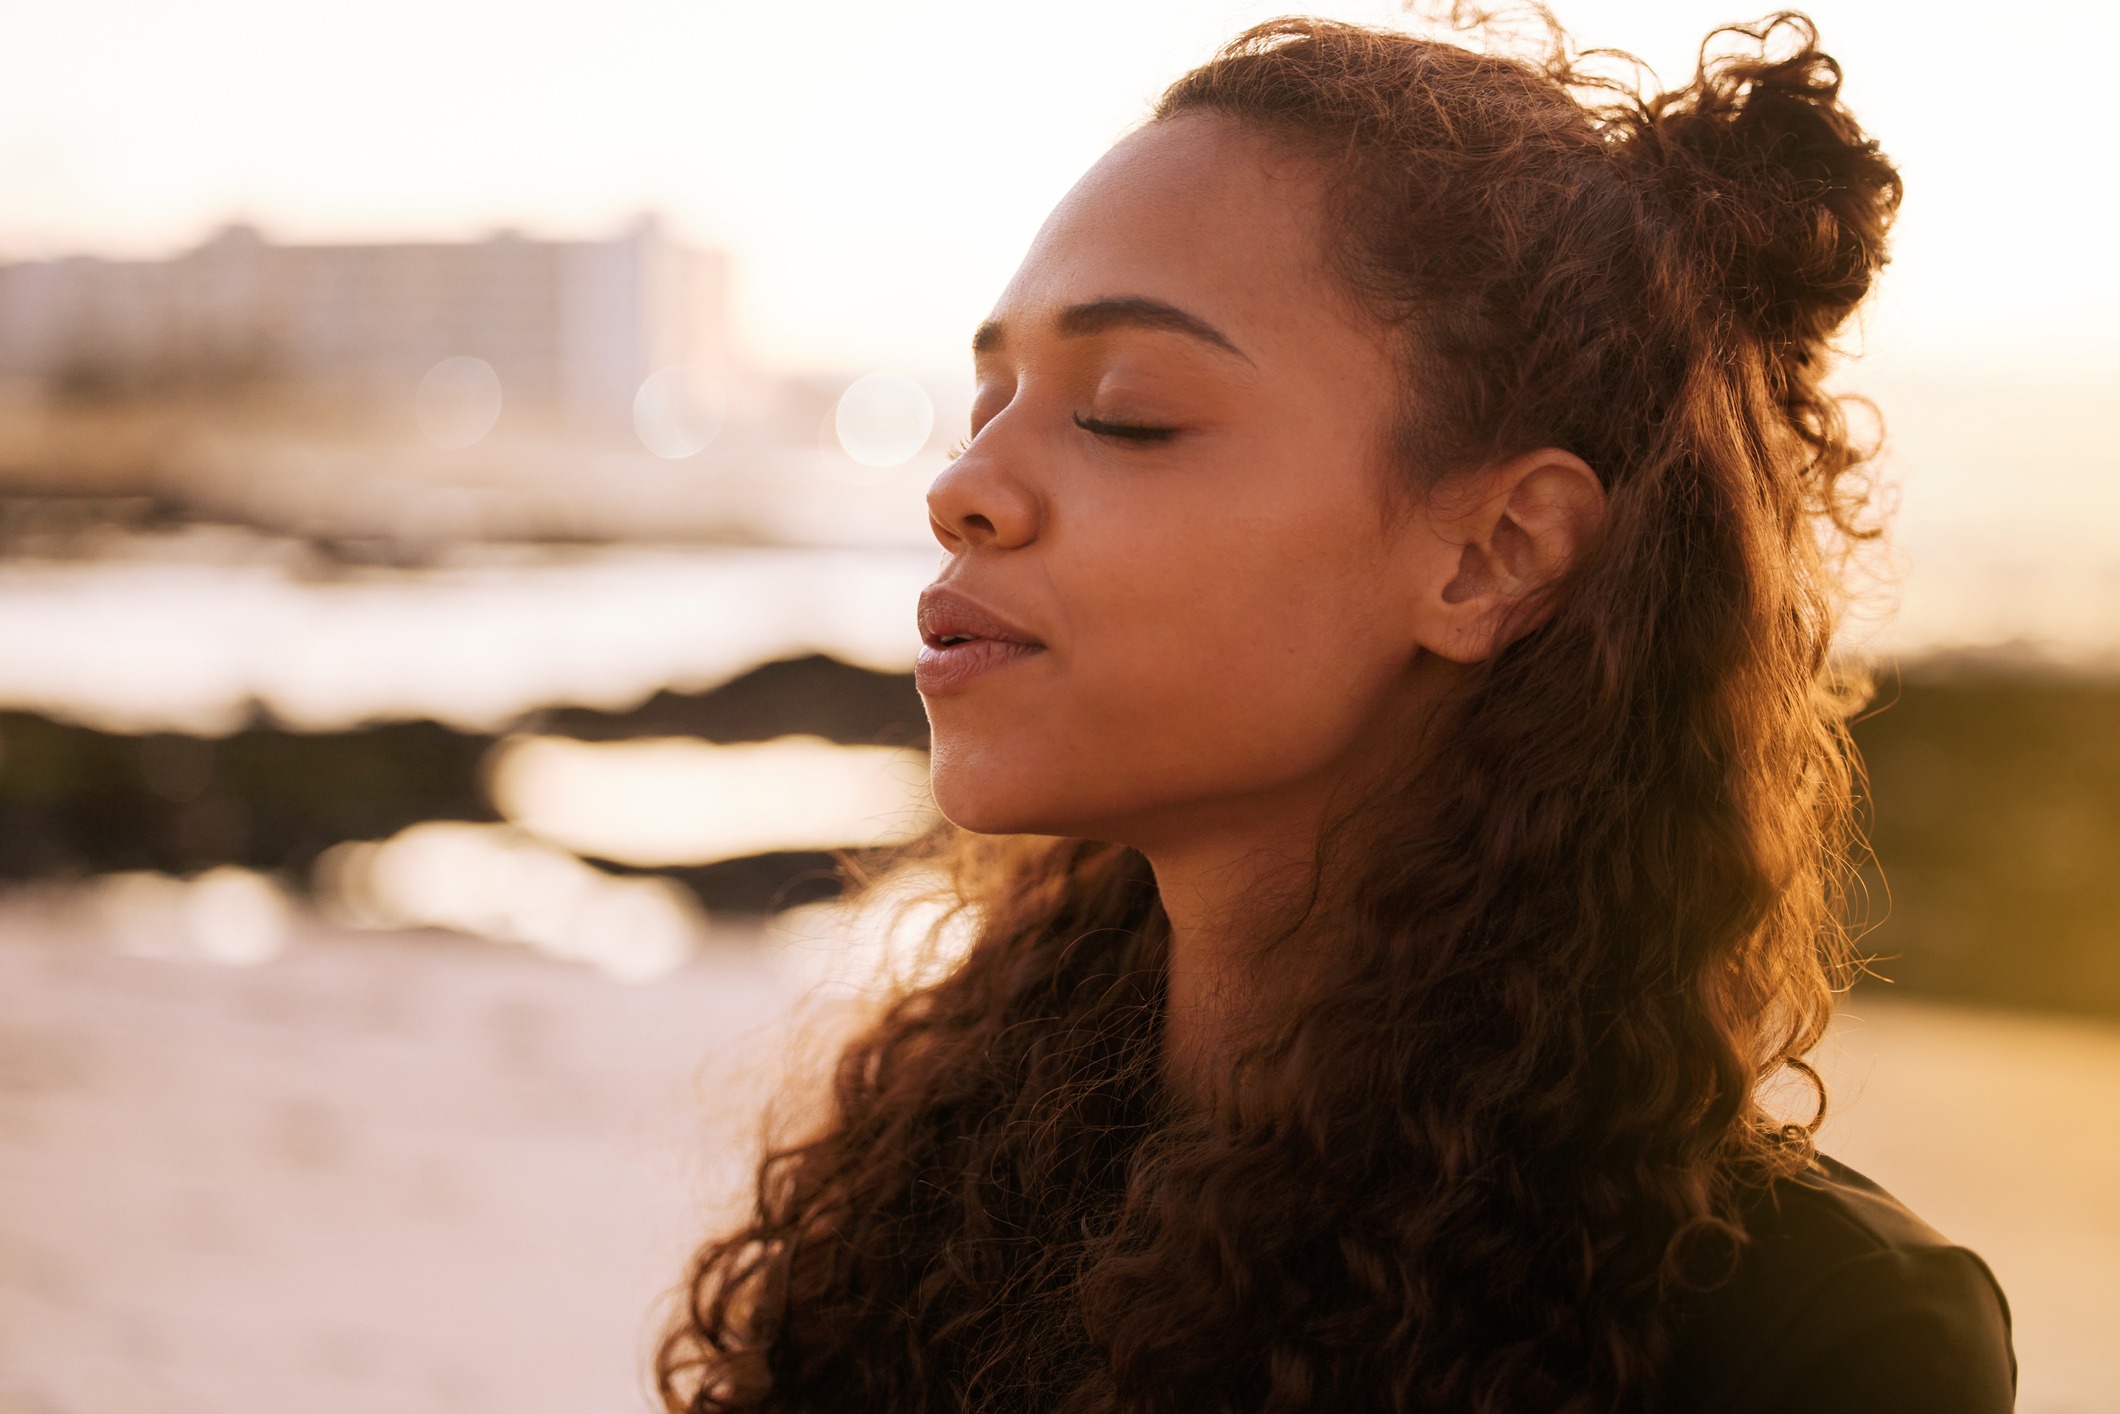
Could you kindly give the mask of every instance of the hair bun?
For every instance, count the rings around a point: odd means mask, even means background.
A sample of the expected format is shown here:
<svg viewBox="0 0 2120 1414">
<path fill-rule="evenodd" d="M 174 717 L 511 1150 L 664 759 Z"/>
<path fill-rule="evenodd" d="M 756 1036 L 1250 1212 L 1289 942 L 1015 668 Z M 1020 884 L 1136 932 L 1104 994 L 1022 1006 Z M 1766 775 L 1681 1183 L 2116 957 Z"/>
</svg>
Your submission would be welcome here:
<svg viewBox="0 0 2120 1414">
<path fill-rule="evenodd" d="M 1749 25 L 1728 26 L 1709 35 L 1692 82 L 1647 101 L 1620 149 L 1625 159 L 1642 165 L 1717 275 L 1733 309 L 1762 337 L 1804 355 L 1831 336 L 1865 295 L 1886 258 L 1886 236 L 1903 193 L 1899 173 L 1840 100 L 1841 66 L 1819 48 L 1816 27 L 1806 15 L 1784 11 Z M 1716 52 L 1719 40 L 1733 35 L 1746 42 L 1737 50 Z"/>
</svg>

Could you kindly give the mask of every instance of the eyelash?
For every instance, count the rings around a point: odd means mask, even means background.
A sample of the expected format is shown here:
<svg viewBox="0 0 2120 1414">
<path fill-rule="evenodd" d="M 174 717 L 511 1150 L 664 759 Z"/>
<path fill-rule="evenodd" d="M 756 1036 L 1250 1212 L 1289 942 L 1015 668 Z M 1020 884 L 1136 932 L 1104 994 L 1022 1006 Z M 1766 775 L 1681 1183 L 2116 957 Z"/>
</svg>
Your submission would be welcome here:
<svg viewBox="0 0 2120 1414">
<path fill-rule="evenodd" d="M 1167 441 L 1176 435 L 1177 429 L 1165 427 L 1104 421 L 1076 414 L 1073 419 L 1076 426 L 1094 435 L 1132 443 L 1155 443 Z"/>
</svg>

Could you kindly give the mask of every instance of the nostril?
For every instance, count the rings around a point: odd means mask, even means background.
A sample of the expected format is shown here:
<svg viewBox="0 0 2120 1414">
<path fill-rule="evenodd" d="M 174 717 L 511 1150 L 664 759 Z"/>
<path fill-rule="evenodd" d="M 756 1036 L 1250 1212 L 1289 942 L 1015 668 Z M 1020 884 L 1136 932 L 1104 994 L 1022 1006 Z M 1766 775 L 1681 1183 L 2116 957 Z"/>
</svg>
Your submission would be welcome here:
<svg viewBox="0 0 2120 1414">
<path fill-rule="evenodd" d="M 962 523 L 968 532 L 990 536 L 996 534 L 994 525 L 985 515 L 974 513 L 963 516 Z"/>
</svg>

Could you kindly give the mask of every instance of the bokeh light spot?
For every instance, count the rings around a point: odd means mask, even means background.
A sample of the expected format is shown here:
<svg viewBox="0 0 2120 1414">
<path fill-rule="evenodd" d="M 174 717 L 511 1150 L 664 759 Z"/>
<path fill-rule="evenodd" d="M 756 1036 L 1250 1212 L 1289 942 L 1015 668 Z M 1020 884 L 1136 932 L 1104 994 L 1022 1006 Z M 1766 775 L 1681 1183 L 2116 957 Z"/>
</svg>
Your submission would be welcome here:
<svg viewBox="0 0 2120 1414">
<path fill-rule="evenodd" d="M 691 957 L 707 923 L 688 890 L 666 878 L 615 876 L 510 827 L 455 821 L 428 821 L 408 827 L 386 840 L 341 843 L 324 852 L 314 867 L 316 892 L 327 913 L 346 926 L 385 930 L 437 928 L 529 946 L 555 958 L 588 963 L 623 981 L 648 981 L 668 973 Z"/>
<path fill-rule="evenodd" d="M 438 448 L 461 449 L 478 443 L 490 432 L 500 413 L 503 397 L 500 379 L 490 364 L 476 357 L 460 356 L 442 360 L 427 371 L 415 394 L 415 415 L 422 431 Z"/>
<path fill-rule="evenodd" d="M 934 823 L 925 753 L 910 749 L 838 745 L 815 737 L 789 736 L 763 742 L 720 745 L 688 738 L 648 738 L 600 744 L 555 737 L 512 736 L 497 748 L 489 767 L 493 797 L 504 817 L 540 839 L 580 854 L 638 867 L 696 864 L 776 851 L 866 847 L 905 842 Z"/>
<path fill-rule="evenodd" d="M 919 383 L 903 374 L 879 371 L 856 380 L 842 395 L 835 410 L 834 425 L 841 446 L 852 459 L 865 466 L 881 468 L 895 467 L 911 459 L 926 445 L 933 430 L 935 416 L 933 402 Z"/>
<path fill-rule="evenodd" d="M 675 365 L 659 370 L 643 382 L 635 398 L 633 410 L 634 427 L 642 444 L 657 457 L 680 460 L 694 455 L 710 445 L 719 432 L 726 415 L 726 399 L 720 384 L 703 370 L 691 365 Z"/>
<path fill-rule="evenodd" d="M 278 957 L 287 947 L 293 928 L 293 907 L 283 886 L 266 874 L 224 864 L 189 880 L 146 871 L 113 874 L 99 880 L 92 895 L 104 931 L 120 950 L 131 955 L 210 962 L 233 966 L 256 966 Z"/>
</svg>

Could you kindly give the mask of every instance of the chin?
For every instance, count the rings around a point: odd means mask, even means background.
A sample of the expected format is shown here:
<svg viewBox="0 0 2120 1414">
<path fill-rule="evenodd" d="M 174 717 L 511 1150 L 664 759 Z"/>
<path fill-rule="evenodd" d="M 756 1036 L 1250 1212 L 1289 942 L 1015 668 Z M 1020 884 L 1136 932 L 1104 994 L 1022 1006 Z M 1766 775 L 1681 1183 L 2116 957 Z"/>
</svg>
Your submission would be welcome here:
<svg viewBox="0 0 2120 1414">
<path fill-rule="evenodd" d="M 938 742 L 932 761 L 931 785 L 939 812 L 955 826 L 977 834 L 1026 834 L 1098 837 L 1092 822 L 1102 815 L 1081 798 L 1083 782 L 1057 779 L 1058 773 L 1037 770 L 1019 759 L 1003 763 L 985 760 Z"/>
<path fill-rule="evenodd" d="M 1039 811 L 1035 798 L 1025 799 L 1026 793 L 994 778 L 997 773 L 946 765 L 943 757 L 938 753 L 931 778 L 934 797 L 941 814 L 958 828 L 981 834 L 1055 833 L 1042 827 L 1045 812 Z"/>
</svg>

